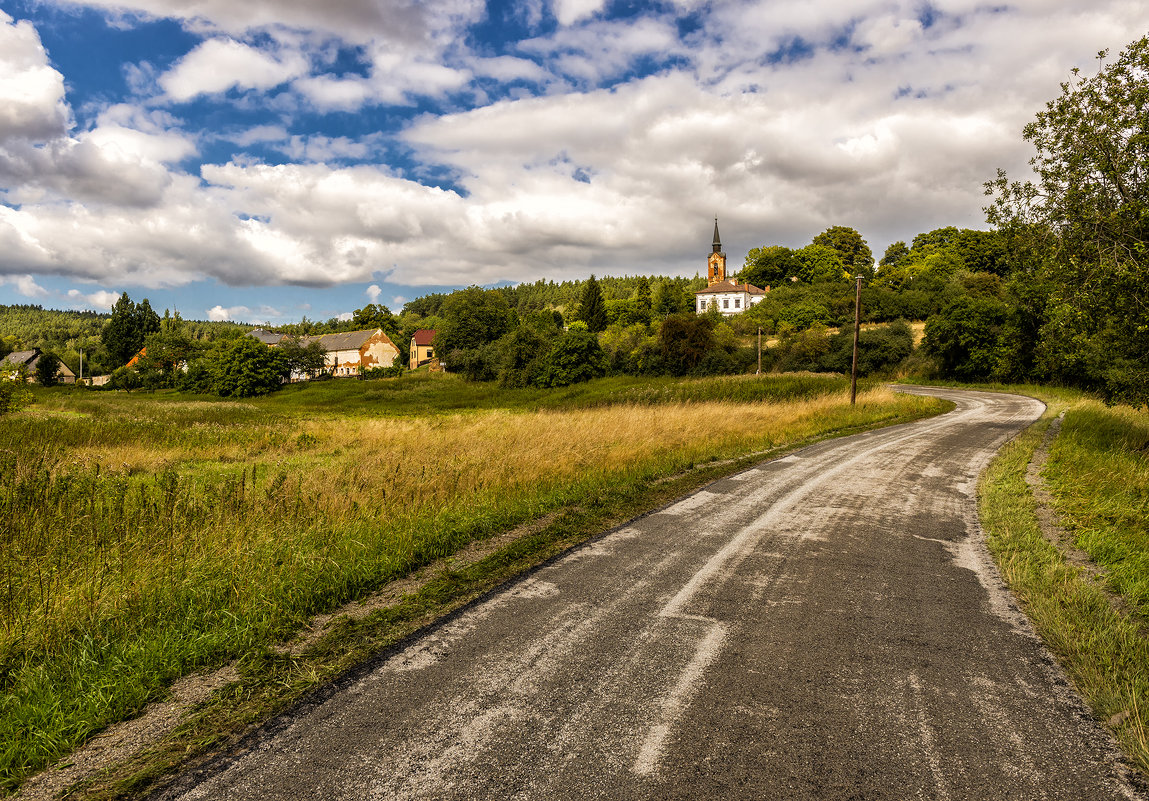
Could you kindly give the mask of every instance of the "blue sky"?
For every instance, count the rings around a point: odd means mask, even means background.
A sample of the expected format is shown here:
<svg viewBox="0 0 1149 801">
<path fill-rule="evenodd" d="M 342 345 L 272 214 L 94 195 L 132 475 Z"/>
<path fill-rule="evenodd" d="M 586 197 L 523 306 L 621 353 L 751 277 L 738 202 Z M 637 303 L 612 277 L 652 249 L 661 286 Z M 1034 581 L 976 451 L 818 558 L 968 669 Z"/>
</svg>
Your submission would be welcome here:
<svg viewBox="0 0 1149 801">
<path fill-rule="evenodd" d="M 1090 71 L 1097 50 L 1118 49 L 1149 30 L 1149 7 L 1126 0 L 1032 0 L 989 4 L 972 0 L 780 0 L 713 2 L 377 0 L 0 0 L 0 302 L 106 310 L 121 291 L 190 317 L 274 323 L 339 316 L 374 301 L 397 309 L 418 295 L 467 285 L 635 273 L 691 274 L 704 270 L 715 213 L 733 265 L 764 243 L 800 246 L 832 224 L 857 227 L 878 256 L 889 243 L 943 225 L 983 227 L 981 185 L 1001 166 L 1020 178 L 1030 153 L 1019 132 L 1076 65 Z"/>
</svg>

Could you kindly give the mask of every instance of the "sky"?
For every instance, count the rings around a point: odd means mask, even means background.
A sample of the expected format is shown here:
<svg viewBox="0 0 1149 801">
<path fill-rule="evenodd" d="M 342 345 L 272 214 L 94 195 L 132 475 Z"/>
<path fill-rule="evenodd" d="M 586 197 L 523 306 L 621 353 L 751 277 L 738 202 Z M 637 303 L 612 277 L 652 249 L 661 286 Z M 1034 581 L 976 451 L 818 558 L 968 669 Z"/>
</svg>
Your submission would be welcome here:
<svg viewBox="0 0 1149 801">
<path fill-rule="evenodd" d="M 0 0 L 0 303 L 106 311 L 122 292 L 188 318 L 276 324 L 339 317 L 374 301 L 396 310 L 419 295 L 461 287 L 615 275 L 704 273 L 716 214 L 731 267 L 740 267 L 749 248 L 778 244 L 799 248 L 833 224 L 856 228 L 879 257 L 889 243 L 946 225 L 985 228 L 983 185 L 999 167 L 1024 178 L 1032 151 L 1021 131 L 1077 66 L 1091 75 L 1100 49 L 1118 50 L 1149 31 L 1149 5 L 1141 0 L 670 0 L 661 3 L 594 0 Z"/>
</svg>

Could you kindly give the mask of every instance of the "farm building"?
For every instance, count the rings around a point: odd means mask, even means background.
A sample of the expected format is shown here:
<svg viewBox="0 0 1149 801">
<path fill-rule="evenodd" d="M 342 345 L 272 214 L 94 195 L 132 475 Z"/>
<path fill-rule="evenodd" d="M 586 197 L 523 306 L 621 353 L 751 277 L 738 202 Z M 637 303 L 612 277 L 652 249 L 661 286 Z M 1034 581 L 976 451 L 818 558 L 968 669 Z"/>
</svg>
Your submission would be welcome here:
<svg viewBox="0 0 1149 801">
<path fill-rule="evenodd" d="M 358 375 L 360 368 L 365 369 L 393 366 L 396 359 L 400 354 L 399 350 L 382 329 L 373 329 L 300 338 L 300 344 L 305 347 L 316 341 L 325 352 L 325 363 L 327 371 L 333 376 L 341 377 Z"/>
<path fill-rule="evenodd" d="M 26 380 L 30 383 L 37 383 L 36 374 L 36 368 L 42 353 L 38 347 L 30 350 L 12 352 L 0 362 L 0 373 L 13 374 L 23 366 L 26 371 Z M 58 382 L 64 384 L 76 384 L 76 375 L 67 365 L 60 361 L 56 374 Z"/>
</svg>

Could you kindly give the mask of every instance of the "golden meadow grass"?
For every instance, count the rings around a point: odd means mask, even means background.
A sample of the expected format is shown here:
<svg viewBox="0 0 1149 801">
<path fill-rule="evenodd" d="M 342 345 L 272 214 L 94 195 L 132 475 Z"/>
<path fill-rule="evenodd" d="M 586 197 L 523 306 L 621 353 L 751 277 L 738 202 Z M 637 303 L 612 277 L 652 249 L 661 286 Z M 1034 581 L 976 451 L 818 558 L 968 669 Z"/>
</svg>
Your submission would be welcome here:
<svg viewBox="0 0 1149 801">
<path fill-rule="evenodd" d="M 0 573 L 0 778 L 8 787 L 103 727 L 139 708 L 183 673 L 238 657 L 288 636 L 308 619 L 484 537 L 570 504 L 591 504 L 606 487 L 649 483 L 701 463 L 937 411 L 937 401 L 870 389 L 852 409 L 838 379 L 825 379 L 825 395 L 780 403 L 680 400 L 766 388 L 770 378 L 738 383 L 719 379 L 656 391 L 675 400 L 658 404 L 639 386 L 644 403 L 592 404 L 591 408 L 481 408 L 449 413 L 389 415 L 386 407 L 317 412 L 299 395 L 242 404 L 75 393 L 45 394 L 38 410 L 0 420 L 0 514 L 5 548 Z M 411 386 L 425 398 L 458 391 L 458 382 Z M 344 389 L 324 387 L 322 393 L 346 392 L 362 401 L 363 388 L 353 381 Z M 542 407 L 553 396 L 536 393 Z"/>
</svg>

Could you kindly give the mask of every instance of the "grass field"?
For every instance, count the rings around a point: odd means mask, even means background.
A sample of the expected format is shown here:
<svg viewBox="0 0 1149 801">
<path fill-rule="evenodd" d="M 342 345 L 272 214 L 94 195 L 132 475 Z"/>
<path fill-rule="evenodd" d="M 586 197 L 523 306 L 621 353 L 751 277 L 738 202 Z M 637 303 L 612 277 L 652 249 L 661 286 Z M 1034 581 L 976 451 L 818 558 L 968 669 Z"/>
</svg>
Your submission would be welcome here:
<svg viewBox="0 0 1149 801">
<path fill-rule="evenodd" d="M 36 406 L 0 420 L 0 750 L 0 786 L 9 788 L 104 727 L 141 709 L 183 674 L 266 651 L 318 613 L 326 612 L 475 541 L 560 510 L 590 509 L 623 492 L 633 513 L 664 479 L 703 464 L 941 411 L 939 401 L 868 388 L 850 408 L 847 380 L 823 376 L 739 377 L 689 381 L 606 379 L 562 390 L 500 390 L 440 374 L 370 382 L 341 381 L 291 387 L 268 398 L 239 402 L 205 398 L 57 390 L 38 392 Z"/>
<path fill-rule="evenodd" d="M 1126 407 L 1107 407 L 1078 393 L 1028 387 L 1019 390 L 1039 397 L 1050 406 L 1041 422 L 1004 448 L 988 471 L 982 486 L 981 509 L 990 547 L 1006 579 L 1039 632 L 1098 716 L 1112 731 L 1138 768 L 1149 775 L 1149 414 Z M 1060 434 L 1052 444 L 1044 476 L 1054 496 L 1054 508 L 1072 539 L 1105 573 L 1100 583 L 1069 561 L 1064 553 L 1044 538 L 1036 518 L 1034 498 L 1025 481 L 1025 470 L 1053 418 L 1065 412 Z M 1124 598 L 1127 612 L 1115 611 L 1102 589 Z"/>
</svg>

